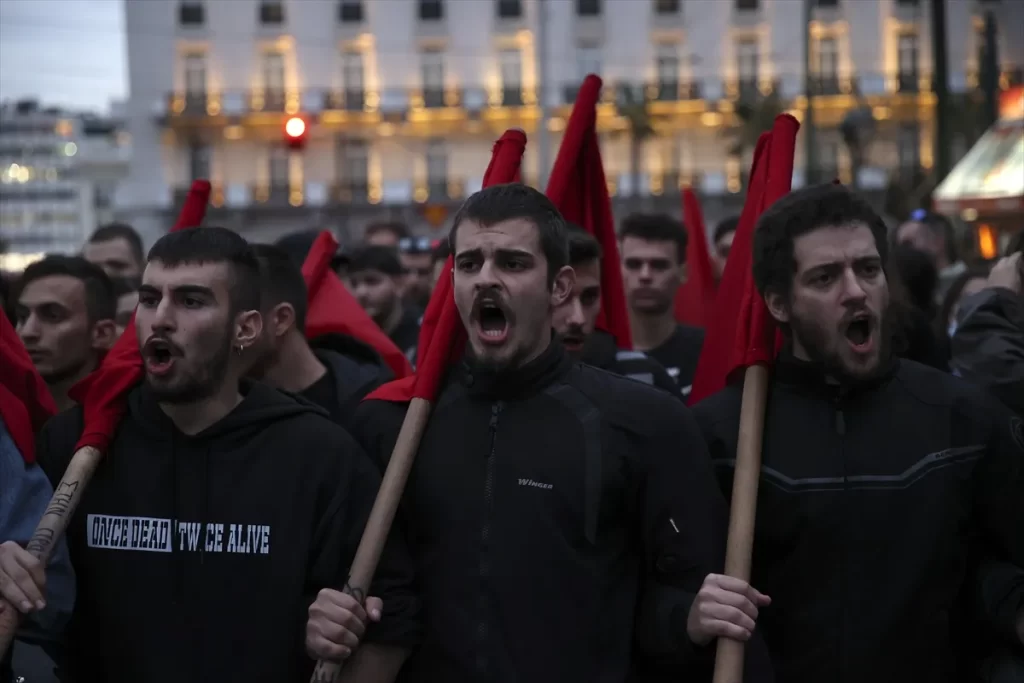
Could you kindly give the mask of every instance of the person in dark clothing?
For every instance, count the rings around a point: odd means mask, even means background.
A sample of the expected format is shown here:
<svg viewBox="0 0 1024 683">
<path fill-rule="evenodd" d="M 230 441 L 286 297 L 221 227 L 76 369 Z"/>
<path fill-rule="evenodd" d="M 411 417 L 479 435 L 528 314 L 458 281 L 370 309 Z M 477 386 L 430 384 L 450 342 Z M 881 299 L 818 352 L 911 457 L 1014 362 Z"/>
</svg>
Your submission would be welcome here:
<svg viewBox="0 0 1024 683">
<path fill-rule="evenodd" d="M 743 583 L 710 574 L 723 550 L 724 506 L 691 415 L 683 403 L 651 387 L 571 360 L 552 334 L 552 313 L 572 294 L 573 272 L 569 267 L 564 221 L 550 200 L 530 187 L 511 183 L 487 188 L 470 197 L 455 217 L 450 238 L 455 256 L 454 299 L 469 338 L 465 363 L 449 372 L 419 447 L 401 510 L 415 558 L 426 626 L 424 645 L 410 657 L 401 679 L 405 683 L 530 681 L 534 683 L 626 683 L 637 653 L 698 658 L 716 635 L 750 636 L 746 615 L 768 600 Z M 358 413 L 356 437 L 384 462 L 390 456 L 406 407 L 400 404 L 367 400 Z"/>
<path fill-rule="evenodd" d="M 404 272 L 395 248 L 372 245 L 357 250 L 349 256 L 349 275 L 354 295 L 360 304 L 377 324 L 392 340 L 411 362 L 415 361 L 421 316 L 421 312 L 414 310 L 403 302 L 403 282 Z"/>
<path fill-rule="evenodd" d="M 277 388 L 297 394 L 323 408 L 337 424 L 348 427 L 355 410 L 361 400 L 374 389 L 393 378 L 393 374 L 380 357 L 371 347 L 351 337 L 340 334 L 325 335 L 308 342 L 305 335 L 308 293 L 301 271 L 284 250 L 268 245 L 254 245 L 253 250 L 260 264 L 262 332 L 250 355 L 252 365 L 248 374 Z"/>
<path fill-rule="evenodd" d="M 984 290 L 965 299 L 960 306 L 958 326 L 952 340 L 952 365 L 954 373 L 987 390 L 1020 416 L 1024 417 L 1024 289 L 1022 285 L 1024 266 L 1024 253 L 1018 252 L 1000 260 L 991 271 Z"/>
<path fill-rule="evenodd" d="M 894 246 L 889 262 L 890 304 L 890 320 L 894 322 L 893 350 L 897 355 L 942 370 L 948 370 L 948 359 L 934 329 L 933 320 L 936 314 L 935 291 L 938 281 L 938 272 L 931 257 L 906 242 Z"/>
<path fill-rule="evenodd" d="M 714 231 L 711 245 L 712 249 L 710 254 L 716 282 L 721 281 L 739 222 L 740 216 L 730 216 L 719 222 Z"/>
<path fill-rule="evenodd" d="M 762 610 L 756 625 L 768 644 L 777 679 L 788 683 L 954 681 L 955 648 L 950 635 L 951 614 L 965 580 L 972 539 L 983 539 L 993 556 L 1024 567 L 1024 441 L 1019 434 L 1020 420 L 968 384 L 935 369 L 891 356 L 887 339 L 886 225 L 862 198 L 840 185 L 806 187 L 779 200 L 763 214 L 754 233 L 753 268 L 756 286 L 787 337 L 787 346 L 775 363 L 765 416 L 751 584 L 773 596 L 772 606 Z M 694 407 L 724 492 L 731 492 L 743 387 L 732 385 Z"/>
<path fill-rule="evenodd" d="M 553 312 L 554 329 L 563 346 L 574 357 L 588 364 L 661 388 L 675 395 L 680 395 L 678 386 L 659 364 L 642 352 L 618 349 L 614 336 L 595 327 L 602 308 L 601 267 L 602 248 L 596 239 L 582 228 L 570 224 L 568 232 L 569 262 L 575 273 L 574 288 L 568 299 Z"/>
<path fill-rule="evenodd" d="M 986 288 L 989 271 L 989 267 L 973 265 L 952 282 L 939 308 L 939 312 L 934 322 L 935 329 L 943 354 L 947 361 L 947 366 L 951 368 L 950 364 L 952 355 L 951 340 L 956 331 L 957 325 L 957 319 L 961 304 L 964 299 Z"/>
<path fill-rule="evenodd" d="M 343 429 L 331 423 L 320 410 L 261 384 L 241 381 L 246 356 L 260 334 L 259 265 L 248 244 L 234 232 L 217 227 L 165 234 L 152 248 L 143 278 L 135 321 L 146 380 L 128 395 L 126 413 L 66 532 L 79 587 L 69 632 L 68 674 L 77 683 L 178 683 L 182 681 L 307 681 L 314 665 L 302 646 L 309 611 L 319 590 L 343 584 L 379 485 L 379 475 L 370 459 Z M 353 600 L 348 604 L 346 642 L 367 641 L 353 656 L 368 663 L 411 648 L 418 640 L 417 602 L 401 545 L 390 543 L 365 609 Z M 85 425 L 79 407 L 52 418 L 37 441 L 37 459 L 56 487 Z M 2 576 L 1 587 L 14 577 Z"/>
<path fill-rule="evenodd" d="M 630 325 L 635 349 L 642 351 L 662 365 L 679 386 L 684 397 L 689 395 L 704 337 L 702 329 L 677 323 L 674 311 L 674 301 L 680 285 L 685 281 L 686 233 L 681 224 L 668 216 L 635 214 L 625 218 L 620 231 L 623 280 L 630 313 Z"/>
</svg>

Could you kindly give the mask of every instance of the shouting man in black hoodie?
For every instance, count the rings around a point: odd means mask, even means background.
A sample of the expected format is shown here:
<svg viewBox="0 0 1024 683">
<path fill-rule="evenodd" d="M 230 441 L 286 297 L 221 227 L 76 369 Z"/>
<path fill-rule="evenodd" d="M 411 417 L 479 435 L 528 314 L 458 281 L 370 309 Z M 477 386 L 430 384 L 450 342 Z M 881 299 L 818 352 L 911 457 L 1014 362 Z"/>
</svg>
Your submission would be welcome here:
<svg viewBox="0 0 1024 683">
<path fill-rule="evenodd" d="M 265 385 L 239 381 L 261 329 L 258 263 L 248 243 L 234 233 L 217 227 L 169 233 L 153 245 L 143 277 L 135 323 L 145 368 L 145 383 L 130 393 L 125 416 L 67 531 L 79 592 L 68 637 L 70 674 L 77 683 L 159 683 L 243 681 L 299 682 L 307 680 L 313 665 L 303 647 L 309 609 L 319 590 L 342 586 L 380 481 L 372 463 L 347 434 L 309 404 L 300 403 Z M 351 649 L 373 619 L 357 659 L 382 658 L 416 643 L 415 604 L 398 546 L 391 544 L 371 593 L 384 600 L 367 600 L 368 619 L 362 607 L 350 600 L 333 614 L 346 633 L 331 633 Z M 51 419 L 37 442 L 37 457 L 55 484 L 64 472 L 84 423 L 78 407 Z"/>
<path fill-rule="evenodd" d="M 554 330 L 569 353 L 589 364 L 661 388 L 681 398 L 678 385 L 658 363 L 643 352 L 617 349 L 615 337 L 595 327 L 602 308 L 601 271 L 602 248 L 596 239 L 580 227 L 570 224 L 568 232 L 569 262 L 575 274 L 575 282 L 570 296 L 553 312 Z"/>
<path fill-rule="evenodd" d="M 261 270 L 263 331 L 252 352 L 253 365 L 249 374 L 278 388 L 300 395 L 327 411 L 334 421 L 347 427 L 358 404 L 368 393 L 390 378 L 391 374 L 375 351 L 367 345 L 345 335 L 327 335 L 319 337 L 310 344 L 305 335 L 308 293 L 301 270 L 283 249 L 267 245 L 255 245 L 253 249 L 259 261 Z"/>
<path fill-rule="evenodd" d="M 625 683 L 633 671 L 634 657 L 655 656 L 684 660 L 720 634 L 749 636 L 750 617 L 766 599 L 743 583 L 707 575 L 721 559 L 724 509 L 699 432 L 683 402 L 651 387 L 571 360 L 552 334 L 552 314 L 572 292 L 565 221 L 545 195 L 522 184 L 488 187 L 469 198 L 455 218 L 450 238 L 454 254 L 454 299 L 469 339 L 466 363 L 449 374 L 422 439 L 403 502 L 425 608 L 426 641 L 407 663 L 402 680 L 411 683 L 449 682 Z M 388 460 L 406 410 L 398 404 L 369 400 L 357 413 L 357 434 L 371 453 Z"/>
<path fill-rule="evenodd" d="M 829 184 L 799 190 L 779 200 L 762 216 L 754 234 L 753 274 L 758 289 L 789 341 L 775 364 L 765 420 L 751 583 L 772 595 L 773 603 L 757 622 L 772 655 L 777 680 L 789 683 L 904 683 L 911 680 L 941 683 L 956 680 L 950 626 L 976 538 L 983 553 L 1024 568 L 1024 433 L 1021 420 L 969 384 L 938 370 L 892 356 L 889 343 L 886 224 L 861 197 L 841 186 Z M 732 385 L 694 408 L 726 492 L 731 492 L 743 387 Z M 1006 609 L 995 629 L 1014 637 L 1014 610 Z"/>
</svg>

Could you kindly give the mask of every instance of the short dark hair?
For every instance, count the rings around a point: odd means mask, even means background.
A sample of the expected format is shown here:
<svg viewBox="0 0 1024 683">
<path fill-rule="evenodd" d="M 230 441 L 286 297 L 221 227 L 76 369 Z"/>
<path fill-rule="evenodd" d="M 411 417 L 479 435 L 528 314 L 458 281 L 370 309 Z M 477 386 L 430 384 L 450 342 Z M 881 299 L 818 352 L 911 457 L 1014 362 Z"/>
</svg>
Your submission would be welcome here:
<svg viewBox="0 0 1024 683">
<path fill-rule="evenodd" d="M 134 293 L 138 290 L 140 283 L 138 278 L 120 277 L 116 278 L 111 278 L 111 281 L 115 298 L 119 298 L 130 293 Z"/>
<path fill-rule="evenodd" d="M 719 222 L 716 227 L 713 234 L 713 243 L 717 243 L 721 239 L 727 235 L 736 232 L 740 218 L 739 216 L 730 216 Z"/>
<path fill-rule="evenodd" d="M 294 310 L 296 328 L 304 334 L 308 310 L 308 292 L 302 272 L 288 252 L 277 246 L 260 244 L 251 246 L 259 264 L 261 285 L 260 290 L 262 311 L 282 303 L 288 303 Z"/>
<path fill-rule="evenodd" d="M 894 247 L 889 257 L 889 271 L 890 283 L 893 289 L 898 289 L 906 303 L 929 315 L 934 312 L 936 290 L 939 283 L 939 274 L 932 258 L 926 253 L 917 249 L 909 244 L 899 244 Z"/>
<path fill-rule="evenodd" d="M 396 248 L 380 245 L 366 245 L 355 250 L 349 255 L 348 272 L 354 274 L 362 271 L 375 270 L 390 276 L 397 277 L 404 273 Z"/>
<path fill-rule="evenodd" d="M 884 267 L 888 259 L 887 228 L 885 222 L 863 198 L 841 185 L 828 183 L 803 188 L 792 192 L 774 203 L 759 219 L 754 233 L 752 251 L 754 281 L 762 296 L 771 290 L 788 298 L 792 288 L 792 279 L 797 267 L 794 251 L 794 242 L 796 238 L 826 227 L 866 225 L 871 231 Z"/>
<path fill-rule="evenodd" d="M 510 183 L 490 186 L 473 194 L 465 201 L 456 214 L 449 235 L 449 246 L 454 254 L 458 227 L 465 221 L 470 220 L 488 226 L 515 219 L 529 220 L 538 228 L 541 249 L 547 262 L 549 283 L 553 282 L 555 274 L 568 264 L 569 252 L 567 224 L 557 208 L 546 195 L 531 187 L 518 183 Z"/>
<path fill-rule="evenodd" d="M 87 240 L 89 244 L 104 242 L 109 242 L 118 239 L 123 239 L 128 243 L 137 262 L 141 264 L 144 259 L 143 243 L 139 234 L 132 226 L 125 223 L 114 222 L 103 225 L 96 229 Z"/>
<path fill-rule="evenodd" d="M 676 246 L 678 264 L 686 263 L 687 235 L 682 223 L 665 214 L 645 214 L 635 213 L 628 216 L 623 220 L 620 231 L 620 239 L 631 237 L 647 241 L 658 242 L 673 242 Z"/>
<path fill-rule="evenodd" d="M 578 225 L 570 223 L 568 225 L 569 265 L 574 266 L 601 260 L 603 252 L 601 246 L 595 237 Z"/>
<path fill-rule="evenodd" d="M 287 234 L 275 241 L 273 245 L 284 252 L 297 266 L 301 268 L 313 245 L 320 233 L 314 230 L 303 230 Z"/>
<path fill-rule="evenodd" d="M 67 276 L 78 280 L 83 283 L 85 294 L 86 315 L 90 325 L 100 320 L 113 319 L 116 313 L 117 301 L 113 284 L 102 268 L 78 256 L 49 255 L 41 260 L 35 262 L 26 267 L 19 281 L 17 299 L 25 288 L 32 282 L 49 277 L 58 276 Z"/>
<path fill-rule="evenodd" d="M 408 237 L 410 233 L 409 228 L 403 223 L 396 221 L 380 221 L 369 224 L 364 231 L 364 238 L 368 238 L 376 234 L 384 232 L 388 232 L 394 235 L 398 239 Z"/>
<path fill-rule="evenodd" d="M 231 281 L 229 287 L 230 306 L 233 312 L 248 310 L 260 310 L 260 273 L 259 264 L 251 245 L 242 237 L 229 229 L 218 227 L 203 227 L 180 230 L 168 233 L 159 239 L 149 251 L 147 261 L 160 263 L 166 266 L 175 267 L 186 264 L 227 263 L 231 272 Z"/>
<path fill-rule="evenodd" d="M 917 209 L 912 211 L 906 222 L 918 222 L 925 226 L 933 235 L 942 237 L 944 242 L 945 256 L 949 263 L 955 263 L 958 258 L 958 247 L 956 239 L 956 233 L 952 222 L 945 216 L 926 209 Z M 897 235 L 899 230 L 898 226 Z"/>
</svg>

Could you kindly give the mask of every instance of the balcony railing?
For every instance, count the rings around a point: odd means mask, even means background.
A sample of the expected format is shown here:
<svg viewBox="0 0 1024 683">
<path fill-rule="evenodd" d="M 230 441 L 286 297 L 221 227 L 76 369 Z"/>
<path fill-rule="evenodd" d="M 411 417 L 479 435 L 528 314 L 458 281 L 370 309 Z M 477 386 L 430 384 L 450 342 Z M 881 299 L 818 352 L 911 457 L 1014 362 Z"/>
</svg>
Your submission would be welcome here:
<svg viewBox="0 0 1024 683">
<path fill-rule="evenodd" d="M 653 90 L 653 100 L 666 102 L 694 100 L 701 99 L 701 91 L 700 84 L 696 82 L 668 81 L 658 81 L 649 91 Z"/>
<path fill-rule="evenodd" d="M 287 98 L 286 92 L 282 89 L 267 89 L 263 91 L 263 102 L 262 111 L 269 112 L 283 112 L 286 110 Z"/>
<path fill-rule="evenodd" d="M 447 178 L 432 178 L 427 180 L 426 185 L 428 200 L 433 202 L 447 200 L 449 197 L 449 182 Z"/>
<path fill-rule="evenodd" d="M 818 96 L 829 96 L 838 95 L 843 93 L 840 77 L 836 74 L 819 74 L 810 78 L 810 89 L 812 94 Z"/>
<path fill-rule="evenodd" d="M 369 187 L 368 180 L 352 180 L 335 183 L 332 187 L 330 196 L 333 202 L 341 204 L 360 203 L 366 203 L 369 198 Z"/>
<path fill-rule="evenodd" d="M 523 106 L 524 100 L 521 87 L 515 86 L 517 87 L 506 87 L 502 89 L 502 98 L 501 100 L 502 106 L 513 107 Z"/>
<path fill-rule="evenodd" d="M 422 91 L 423 106 L 427 108 L 440 108 L 446 106 L 445 96 L 445 92 L 444 88 L 430 87 L 432 88 L 424 88 Z"/>
</svg>

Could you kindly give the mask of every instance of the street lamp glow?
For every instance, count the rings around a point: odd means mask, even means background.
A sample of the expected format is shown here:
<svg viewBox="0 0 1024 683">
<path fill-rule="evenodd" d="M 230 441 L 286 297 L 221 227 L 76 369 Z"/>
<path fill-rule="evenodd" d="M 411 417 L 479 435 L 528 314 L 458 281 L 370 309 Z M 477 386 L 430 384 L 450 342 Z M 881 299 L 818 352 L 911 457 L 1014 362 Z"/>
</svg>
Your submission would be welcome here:
<svg viewBox="0 0 1024 683">
<path fill-rule="evenodd" d="M 292 117 L 286 122 L 285 131 L 288 136 L 293 138 L 297 138 L 303 135 L 306 129 L 306 125 L 303 119 L 299 117 Z"/>
</svg>

